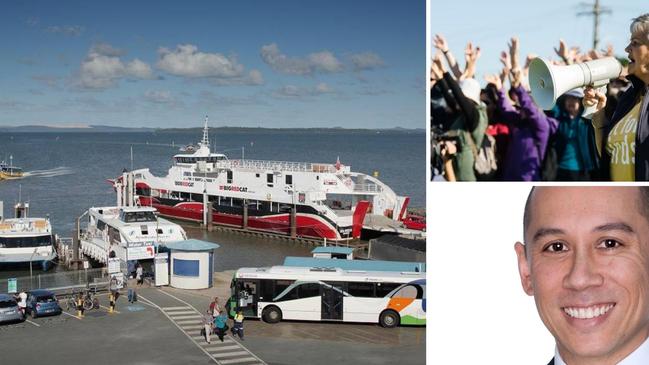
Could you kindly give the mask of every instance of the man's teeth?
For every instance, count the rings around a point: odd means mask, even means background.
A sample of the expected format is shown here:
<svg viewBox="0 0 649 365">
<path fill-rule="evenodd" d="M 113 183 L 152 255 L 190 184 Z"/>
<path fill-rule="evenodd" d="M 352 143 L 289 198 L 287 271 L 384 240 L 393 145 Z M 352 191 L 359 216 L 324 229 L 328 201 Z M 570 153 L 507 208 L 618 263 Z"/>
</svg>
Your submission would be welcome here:
<svg viewBox="0 0 649 365">
<path fill-rule="evenodd" d="M 591 319 L 603 315 L 609 311 L 615 304 L 606 304 L 608 305 L 594 306 L 585 308 L 581 308 L 565 307 L 563 309 L 565 313 L 574 318 L 581 319 Z"/>
</svg>

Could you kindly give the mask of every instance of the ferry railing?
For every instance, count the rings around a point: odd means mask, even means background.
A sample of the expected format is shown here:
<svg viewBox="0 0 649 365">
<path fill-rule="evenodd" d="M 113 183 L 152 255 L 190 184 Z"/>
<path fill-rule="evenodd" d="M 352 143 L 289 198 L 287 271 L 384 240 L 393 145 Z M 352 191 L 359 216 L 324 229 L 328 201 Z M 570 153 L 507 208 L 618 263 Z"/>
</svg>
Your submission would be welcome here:
<svg viewBox="0 0 649 365">
<path fill-rule="evenodd" d="M 354 192 L 361 192 L 376 193 L 380 193 L 382 190 L 381 186 L 380 186 L 376 184 L 370 183 L 368 184 L 355 184 L 354 187 Z"/>
<path fill-rule="evenodd" d="M 263 170 L 284 171 L 308 172 L 329 173 L 336 173 L 336 168 L 333 164 L 280 161 L 258 160 L 248 160 L 250 159 L 239 160 L 233 159 L 235 160 L 226 160 L 217 162 L 216 165 L 219 168 L 238 168 Z"/>
</svg>

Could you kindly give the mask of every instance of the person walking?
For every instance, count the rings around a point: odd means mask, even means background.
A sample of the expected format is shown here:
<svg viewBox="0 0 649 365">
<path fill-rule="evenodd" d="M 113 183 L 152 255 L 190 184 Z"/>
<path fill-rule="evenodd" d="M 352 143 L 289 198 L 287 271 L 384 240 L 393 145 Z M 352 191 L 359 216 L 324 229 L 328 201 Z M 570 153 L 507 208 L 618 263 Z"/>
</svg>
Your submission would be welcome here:
<svg viewBox="0 0 649 365">
<path fill-rule="evenodd" d="M 142 266 L 138 263 L 136 270 L 136 281 L 138 286 L 143 284 L 143 270 Z"/>
<path fill-rule="evenodd" d="M 224 342 L 224 337 L 228 328 L 227 323 L 227 316 L 225 312 L 221 312 L 221 314 L 215 317 L 214 322 L 215 327 L 215 331 L 218 337 L 221 342 Z"/>
<path fill-rule="evenodd" d="M 232 332 L 233 337 L 236 333 L 239 337 L 243 342 L 244 338 L 243 325 L 244 318 L 243 311 L 239 310 L 235 316 L 234 317 L 234 321 L 232 331 Z"/>
<path fill-rule="evenodd" d="M 18 305 L 23 317 L 27 316 L 26 315 L 26 302 L 27 296 L 26 292 L 22 291 L 18 296 L 19 298 Z"/>
<path fill-rule="evenodd" d="M 213 321 L 214 320 L 210 310 L 208 309 L 204 315 L 203 317 L 204 323 L 204 328 L 203 328 L 205 340 L 209 344 L 211 343 L 211 339 L 210 336 L 212 331 Z"/>
<path fill-rule="evenodd" d="M 210 305 L 209 309 L 213 317 L 215 318 L 220 315 L 220 314 L 222 310 L 219 303 L 219 298 L 217 297 L 215 297 L 213 301 L 210 304 Z"/>
</svg>

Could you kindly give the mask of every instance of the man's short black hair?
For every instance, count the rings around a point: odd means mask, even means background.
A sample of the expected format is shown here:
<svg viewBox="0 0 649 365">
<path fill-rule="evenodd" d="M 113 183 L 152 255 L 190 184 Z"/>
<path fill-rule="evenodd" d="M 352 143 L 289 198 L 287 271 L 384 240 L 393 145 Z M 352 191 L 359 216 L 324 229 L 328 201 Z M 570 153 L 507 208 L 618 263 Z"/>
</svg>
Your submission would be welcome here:
<svg viewBox="0 0 649 365">
<path fill-rule="evenodd" d="M 640 198 L 639 206 L 640 212 L 649 222 L 649 186 L 638 186 L 637 188 L 639 192 Z M 535 190 L 536 186 L 533 186 L 527 198 L 524 211 L 523 224 L 523 235 L 524 241 L 527 234 L 527 229 L 531 220 L 531 207 L 532 197 Z M 627 188 L 632 188 L 632 186 L 627 186 Z M 525 245 L 526 250 L 528 245 Z"/>
</svg>

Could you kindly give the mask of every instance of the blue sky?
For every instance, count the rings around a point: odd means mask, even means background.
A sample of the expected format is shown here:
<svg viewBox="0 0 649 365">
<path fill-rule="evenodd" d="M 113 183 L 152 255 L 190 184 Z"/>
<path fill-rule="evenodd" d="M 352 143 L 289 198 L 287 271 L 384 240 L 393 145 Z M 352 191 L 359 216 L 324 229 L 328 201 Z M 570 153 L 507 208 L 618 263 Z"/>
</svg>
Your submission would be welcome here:
<svg viewBox="0 0 649 365">
<path fill-rule="evenodd" d="M 425 7 L 425 1 L 259 1 L 137 1 L 133 2 L 43 1 L 7 2 L 0 13 L 0 68 L 0 125 L 84 125 L 95 124 L 142 127 L 189 127 L 201 125 L 204 114 L 209 116 L 213 126 L 390 128 L 394 127 L 425 128 Z"/>
<path fill-rule="evenodd" d="M 463 51 L 466 43 L 470 41 L 481 47 L 481 57 L 478 61 L 476 77 L 484 86 L 483 74 L 498 73 L 502 66 L 499 60 L 500 51 L 508 50 L 509 39 L 516 34 L 519 38 L 521 63 L 529 52 L 545 58 L 558 59 L 552 47 L 558 47 L 560 38 L 564 39 L 569 46 L 579 46 L 582 51 L 591 49 L 593 40 L 593 18 L 588 16 L 579 16 L 575 14 L 590 8 L 580 5 L 586 3 L 593 4 L 595 0 L 555 0 L 533 1 L 495 0 L 491 1 L 448 1 L 430 0 L 430 34 L 444 34 L 452 51 L 464 67 Z M 610 9 L 612 13 L 602 15 L 599 36 L 601 49 L 609 43 L 613 44 L 616 55 L 626 57 L 624 50 L 630 38 L 629 27 L 631 19 L 649 11 L 649 3 L 645 0 L 626 0 L 622 1 L 600 0 L 600 6 Z"/>
</svg>

